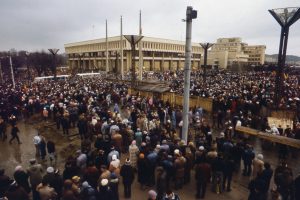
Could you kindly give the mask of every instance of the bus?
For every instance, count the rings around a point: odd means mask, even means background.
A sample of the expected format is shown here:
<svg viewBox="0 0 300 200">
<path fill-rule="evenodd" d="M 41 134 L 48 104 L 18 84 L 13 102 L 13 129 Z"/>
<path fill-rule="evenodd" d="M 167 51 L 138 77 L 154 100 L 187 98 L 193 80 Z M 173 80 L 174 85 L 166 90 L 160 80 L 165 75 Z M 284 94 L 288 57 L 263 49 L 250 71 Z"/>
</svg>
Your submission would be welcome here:
<svg viewBox="0 0 300 200">
<path fill-rule="evenodd" d="M 49 80 L 54 80 L 54 76 L 46 76 L 42 77 L 36 77 L 34 78 L 34 82 L 41 82 Z M 69 77 L 71 76 L 69 75 L 57 75 L 56 78 L 58 80 L 65 80 Z"/>
<path fill-rule="evenodd" d="M 91 72 L 93 73 L 79 73 L 75 75 L 83 78 L 87 77 L 100 76 L 104 74 L 105 73 L 97 73 Z"/>
</svg>

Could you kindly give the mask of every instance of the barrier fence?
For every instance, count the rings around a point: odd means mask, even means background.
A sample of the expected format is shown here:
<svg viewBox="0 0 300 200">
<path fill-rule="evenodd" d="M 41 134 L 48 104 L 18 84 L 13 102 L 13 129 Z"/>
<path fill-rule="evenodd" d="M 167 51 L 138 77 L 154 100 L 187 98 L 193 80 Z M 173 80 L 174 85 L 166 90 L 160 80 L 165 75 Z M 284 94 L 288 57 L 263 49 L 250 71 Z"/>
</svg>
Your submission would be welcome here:
<svg viewBox="0 0 300 200">
<path fill-rule="evenodd" d="M 166 102 L 167 101 L 169 101 L 172 106 L 177 106 L 182 107 L 183 105 L 183 99 L 184 99 L 182 95 L 179 95 L 175 93 L 170 92 L 158 93 L 147 91 L 142 91 L 130 88 L 129 91 L 128 89 L 129 94 L 134 94 L 139 93 L 140 96 L 145 97 L 149 97 L 158 98 Z M 212 99 L 210 98 L 197 97 L 193 96 L 194 97 L 190 97 L 189 106 L 190 108 L 195 107 L 200 107 L 207 111 L 208 112 L 212 112 Z"/>
</svg>

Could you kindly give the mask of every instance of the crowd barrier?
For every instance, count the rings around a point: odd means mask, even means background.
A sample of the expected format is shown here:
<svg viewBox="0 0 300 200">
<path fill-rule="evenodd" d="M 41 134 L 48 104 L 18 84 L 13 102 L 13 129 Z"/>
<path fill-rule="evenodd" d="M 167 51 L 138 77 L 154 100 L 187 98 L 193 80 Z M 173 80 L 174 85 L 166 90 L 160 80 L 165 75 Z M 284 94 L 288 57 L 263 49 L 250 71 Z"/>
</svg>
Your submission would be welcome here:
<svg viewBox="0 0 300 200">
<path fill-rule="evenodd" d="M 183 105 L 183 99 L 184 99 L 182 95 L 179 95 L 175 93 L 169 92 L 160 93 L 156 93 L 148 91 L 142 91 L 130 88 L 129 91 L 128 89 L 129 94 L 134 94 L 139 93 L 140 96 L 145 97 L 149 97 L 158 98 L 166 102 L 167 101 L 169 101 L 172 106 L 177 106 L 182 107 Z M 194 97 L 190 97 L 189 103 L 189 107 L 191 108 L 196 107 L 200 107 L 204 109 L 204 110 L 208 112 L 212 112 L 212 99 L 210 98 L 197 97 L 193 96 Z"/>
<path fill-rule="evenodd" d="M 293 120 L 295 117 L 295 111 L 287 110 L 272 110 L 271 113 L 271 117 L 278 118 L 288 119 Z"/>
</svg>

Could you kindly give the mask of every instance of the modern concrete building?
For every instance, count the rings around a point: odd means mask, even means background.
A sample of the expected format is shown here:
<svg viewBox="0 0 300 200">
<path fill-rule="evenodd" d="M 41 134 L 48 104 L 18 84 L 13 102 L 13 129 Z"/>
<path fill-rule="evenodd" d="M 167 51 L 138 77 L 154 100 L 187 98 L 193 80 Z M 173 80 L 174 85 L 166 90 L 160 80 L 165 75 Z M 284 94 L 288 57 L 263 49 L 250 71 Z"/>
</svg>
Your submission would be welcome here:
<svg viewBox="0 0 300 200">
<path fill-rule="evenodd" d="M 143 37 L 142 42 L 143 70 L 150 71 L 162 71 L 183 69 L 185 60 L 184 53 L 185 55 L 185 42 L 173 40 L 148 37 Z M 65 44 L 65 51 L 69 59 L 69 66 L 74 69 L 79 69 L 79 71 L 97 71 L 99 70 L 106 71 L 106 42 L 105 38 L 92 40 Z M 109 71 L 117 70 L 119 72 L 121 71 L 120 62 L 120 36 L 108 37 L 108 59 Z M 132 56 L 130 43 L 124 37 L 122 43 L 123 47 L 124 67 L 125 72 L 130 70 L 132 65 Z M 198 69 L 200 66 L 201 55 L 203 55 L 203 50 L 199 43 L 192 43 L 192 69 Z M 136 45 L 136 50 L 135 65 L 137 71 L 139 61 L 138 50 L 139 45 Z"/>
<path fill-rule="evenodd" d="M 265 62 L 265 54 L 266 46 L 262 45 L 250 45 L 248 46 L 244 46 L 244 53 L 249 55 L 248 62 L 251 65 L 263 65 Z"/>
<path fill-rule="evenodd" d="M 246 43 L 242 42 L 242 38 L 219 38 L 215 44 L 212 47 L 208 54 L 208 65 L 217 66 L 220 68 L 227 68 L 231 67 L 235 65 L 243 66 L 252 65 L 260 65 L 264 64 L 265 58 L 265 52 L 266 46 L 262 45 L 256 45 L 250 46 Z"/>
<path fill-rule="evenodd" d="M 207 64 L 211 66 L 216 66 L 220 68 L 229 68 L 235 66 L 263 65 L 265 61 L 265 54 L 266 46 L 262 45 L 249 45 L 243 42 L 241 38 L 219 38 L 208 53 L 208 59 Z M 173 40 L 149 37 L 144 37 L 141 41 L 143 63 L 142 61 L 143 70 L 150 71 L 162 71 L 183 69 L 185 60 L 185 42 Z M 73 69 L 83 72 L 90 71 L 106 71 L 106 42 L 105 38 L 65 44 L 65 51 L 69 59 L 69 66 Z M 108 61 L 109 71 L 114 71 L 121 72 L 120 55 L 120 36 L 108 37 Z M 197 43 L 192 43 L 192 69 L 194 70 L 199 69 L 202 64 L 203 66 L 203 48 Z M 130 70 L 132 65 L 132 55 L 130 43 L 123 36 L 123 56 L 124 70 L 125 72 Z M 139 45 L 136 45 L 136 54 L 135 61 L 136 71 L 138 71 L 139 53 Z"/>
</svg>

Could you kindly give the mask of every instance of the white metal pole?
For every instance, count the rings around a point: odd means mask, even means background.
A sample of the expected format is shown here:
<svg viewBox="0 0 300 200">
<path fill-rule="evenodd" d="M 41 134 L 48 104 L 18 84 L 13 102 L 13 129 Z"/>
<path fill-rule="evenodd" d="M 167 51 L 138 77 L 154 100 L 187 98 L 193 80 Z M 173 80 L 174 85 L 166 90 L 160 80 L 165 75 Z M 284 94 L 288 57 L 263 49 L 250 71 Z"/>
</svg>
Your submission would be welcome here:
<svg viewBox="0 0 300 200">
<path fill-rule="evenodd" d="M 183 112 L 183 121 L 182 134 L 182 138 L 187 144 L 188 136 L 188 125 L 189 105 L 190 87 L 190 83 L 191 63 L 191 55 L 192 47 L 191 43 L 192 25 L 192 19 L 190 16 L 192 11 L 192 7 L 187 7 L 186 27 L 186 39 L 185 54 L 185 58 L 184 77 L 184 93 Z"/>
<path fill-rule="evenodd" d="M 106 21 L 106 73 L 110 72 L 109 71 L 108 60 L 108 33 L 107 20 Z"/>
<path fill-rule="evenodd" d="M 15 84 L 14 73 L 12 63 L 12 59 L 10 55 L 9 59 L 10 57 L 10 67 L 12 79 L 13 87 L 15 90 Z"/>
<path fill-rule="evenodd" d="M 3 75 L 1 61 L 1 57 L 0 59 L 0 78 L 1 84 L 4 83 L 3 79 Z"/>
<path fill-rule="evenodd" d="M 139 80 L 142 80 L 143 61 L 142 48 L 142 39 L 139 43 Z M 139 35 L 142 36 L 142 26 L 141 11 L 140 9 L 139 18 Z"/>
<path fill-rule="evenodd" d="M 124 65 L 123 60 L 124 62 L 123 55 L 123 28 L 122 19 L 122 15 L 120 21 L 120 27 L 121 25 L 120 30 L 121 28 L 120 32 L 121 30 L 120 37 L 120 51 L 121 67 L 121 78 L 123 81 L 124 77 Z"/>
</svg>

